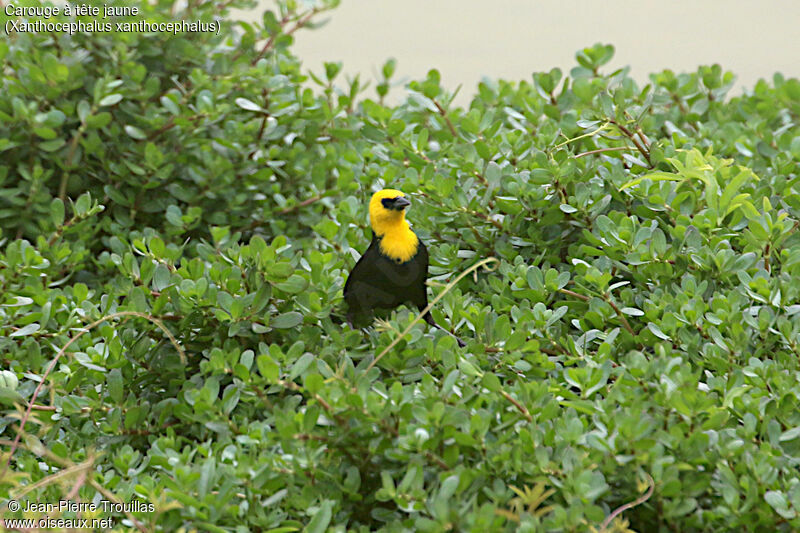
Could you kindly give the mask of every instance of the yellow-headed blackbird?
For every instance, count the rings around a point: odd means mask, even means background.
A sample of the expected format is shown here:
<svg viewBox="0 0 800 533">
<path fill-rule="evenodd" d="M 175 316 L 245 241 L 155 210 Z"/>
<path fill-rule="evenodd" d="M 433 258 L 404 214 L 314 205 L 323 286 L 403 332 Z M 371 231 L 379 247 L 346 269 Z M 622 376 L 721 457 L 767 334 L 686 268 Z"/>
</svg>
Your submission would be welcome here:
<svg viewBox="0 0 800 533">
<path fill-rule="evenodd" d="M 400 190 L 386 189 L 374 193 L 368 205 L 373 237 L 368 248 L 352 270 L 345 284 L 344 297 L 348 307 L 347 319 L 351 326 L 367 324 L 376 308 L 391 309 L 409 301 L 421 310 L 427 306 L 426 282 L 429 262 L 427 249 L 411 229 L 405 218 L 405 210 L 411 203 Z M 429 312 L 424 317 L 427 323 L 452 335 L 435 323 Z M 460 347 L 465 345 L 456 337 Z"/>
</svg>

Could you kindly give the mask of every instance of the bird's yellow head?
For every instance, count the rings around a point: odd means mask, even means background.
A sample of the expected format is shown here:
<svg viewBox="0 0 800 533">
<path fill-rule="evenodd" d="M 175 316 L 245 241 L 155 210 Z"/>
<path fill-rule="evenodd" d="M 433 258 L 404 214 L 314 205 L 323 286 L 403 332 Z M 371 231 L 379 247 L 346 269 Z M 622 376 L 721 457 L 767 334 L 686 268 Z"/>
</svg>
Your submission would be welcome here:
<svg viewBox="0 0 800 533">
<path fill-rule="evenodd" d="M 382 236 L 386 231 L 398 226 L 402 226 L 405 221 L 405 208 L 411 204 L 401 191 L 393 189 L 383 189 L 373 194 L 369 206 L 370 222 L 373 230 L 378 236 Z"/>
<path fill-rule="evenodd" d="M 405 210 L 411 203 L 400 190 L 384 189 L 373 194 L 369 206 L 370 222 L 375 235 L 381 238 L 380 248 L 383 253 L 396 261 L 405 262 L 415 255 L 418 247 L 418 238 L 410 229 L 409 225 L 405 218 Z"/>
</svg>

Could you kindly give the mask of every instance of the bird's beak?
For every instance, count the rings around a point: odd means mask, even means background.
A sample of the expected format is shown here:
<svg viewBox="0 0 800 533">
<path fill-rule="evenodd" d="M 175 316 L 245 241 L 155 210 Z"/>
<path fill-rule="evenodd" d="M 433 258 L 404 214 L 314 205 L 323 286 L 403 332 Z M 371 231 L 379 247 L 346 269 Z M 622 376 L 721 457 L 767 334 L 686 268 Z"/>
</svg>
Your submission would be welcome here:
<svg viewBox="0 0 800 533">
<path fill-rule="evenodd" d="M 399 197 L 395 200 L 394 204 L 394 208 L 398 210 L 402 210 L 411 205 L 410 201 L 404 197 Z"/>
</svg>

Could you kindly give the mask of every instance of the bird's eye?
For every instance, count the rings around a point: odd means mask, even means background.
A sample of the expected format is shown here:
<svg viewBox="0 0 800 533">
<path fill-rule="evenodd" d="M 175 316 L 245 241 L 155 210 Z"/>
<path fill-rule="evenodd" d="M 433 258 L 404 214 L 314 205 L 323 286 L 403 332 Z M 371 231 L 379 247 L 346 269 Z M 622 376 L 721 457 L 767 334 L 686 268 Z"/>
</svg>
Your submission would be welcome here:
<svg viewBox="0 0 800 533">
<path fill-rule="evenodd" d="M 383 198 L 381 202 L 384 208 L 388 209 L 392 209 L 394 204 L 396 200 L 396 198 Z"/>
</svg>

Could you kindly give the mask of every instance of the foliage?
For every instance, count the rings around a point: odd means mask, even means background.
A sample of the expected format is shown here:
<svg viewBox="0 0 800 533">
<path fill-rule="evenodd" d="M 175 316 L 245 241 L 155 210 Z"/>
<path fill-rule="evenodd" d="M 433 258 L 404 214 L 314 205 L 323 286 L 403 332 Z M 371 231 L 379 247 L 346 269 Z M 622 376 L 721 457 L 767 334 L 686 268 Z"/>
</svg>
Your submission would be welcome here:
<svg viewBox="0 0 800 533">
<path fill-rule="evenodd" d="M 606 529 L 647 531 L 794 530 L 800 528 L 799 238 L 800 82 L 777 76 L 736 97 L 727 96 L 734 76 L 715 65 L 688 74 L 658 73 L 642 88 L 623 69 L 604 74 L 613 46 L 582 49 L 568 77 L 557 68 L 520 82 L 485 81 L 467 108 L 453 106 L 436 70 L 407 86 L 407 99 L 394 106 L 384 100 L 393 85 L 394 62 L 387 62 L 374 93 L 358 78 L 341 81 L 338 62 L 308 79 L 290 49 L 293 34 L 334 3 L 305 6 L 286 1 L 255 25 L 239 23 L 216 34 L 15 34 L 0 43 L 3 97 L 0 101 L 0 396 L 4 496 L 54 503 L 66 495 L 152 502 L 156 511 L 119 514 L 119 525 L 147 530 L 286 531 L 596 530 L 620 506 L 632 502 Z M 410 220 L 431 251 L 432 294 L 481 258 L 495 257 L 497 269 L 465 277 L 432 309 L 438 323 L 448 323 L 469 346 L 419 324 L 373 366 L 375 359 L 415 317 L 405 308 L 366 334 L 343 325 L 341 291 L 347 273 L 370 239 L 364 203 L 374 189 L 388 183 L 413 197 Z M 186 12 L 172 14 L 172 1 L 140 4 L 149 20 L 224 16 L 228 4 L 190 2 Z M 30 404 L 32 411 L 21 434 L 20 419 Z M 12 457 L 10 440 L 24 435 Z"/>
</svg>

